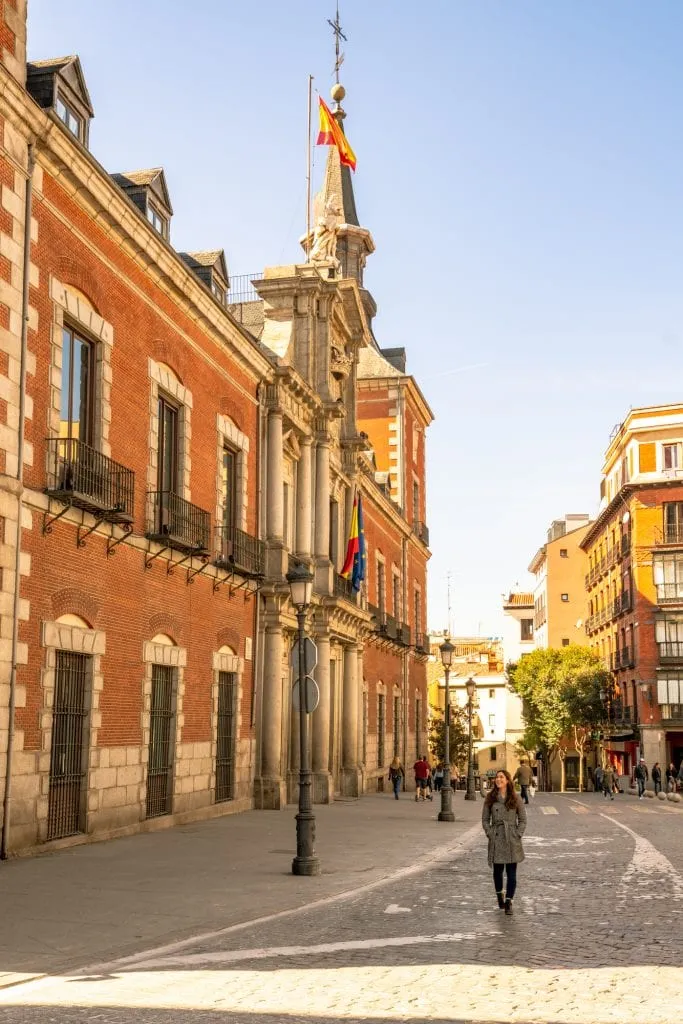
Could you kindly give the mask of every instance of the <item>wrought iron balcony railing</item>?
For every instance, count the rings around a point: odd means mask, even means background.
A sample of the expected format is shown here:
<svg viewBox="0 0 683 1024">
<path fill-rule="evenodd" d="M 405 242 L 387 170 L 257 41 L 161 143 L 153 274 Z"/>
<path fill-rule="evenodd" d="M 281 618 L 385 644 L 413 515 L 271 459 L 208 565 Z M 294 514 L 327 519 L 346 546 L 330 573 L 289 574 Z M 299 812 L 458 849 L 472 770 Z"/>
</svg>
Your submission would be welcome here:
<svg viewBox="0 0 683 1024">
<path fill-rule="evenodd" d="M 416 520 L 413 523 L 413 531 L 423 543 L 427 546 L 429 545 L 429 531 L 426 523 Z"/>
<path fill-rule="evenodd" d="M 683 545 L 683 523 L 664 524 L 663 530 L 657 529 L 655 533 L 655 546 L 668 545 Z"/>
<path fill-rule="evenodd" d="M 211 530 L 211 518 L 208 512 L 194 505 L 170 491 L 148 491 L 148 523 L 147 536 L 155 541 L 180 550 L 202 554 L 209 552 Z"/>
<path fill-rule="evenodd" d="M 418 653 L 429 654 L 429 646 L 427 634 L 420 632 L 416 632 L 415 637 L 415 648 Z"/>
<path fill-rule="evenodd" d="M 683 724 L 683 704 L 659 704 L 662 721 L 671 721 L 677 724 Z"/>
<path fill-rule="evenodd" d="M 406 646 L 410 646 L 411 642 L 411 630 L 409 625 L 405 623 L 399 623 L 398 625 L 397 638 Z"/>
<path fill-rule="evenodd" d="M 47 442 L 48 458 L 47 493 L 63 502 L 84 509 L 100 519 L 121 523 L 132 523 L 134 510 L 134 472 L 110 459 L 78 439 L 72 438 L 49 438 Z"/>
<path fill-rule="evenodd" d="M 234 570 L 245 576 L 256 577 L 263 576 L 265 571 L 265 546 L 263 541 L 236 527 L 223 525 L 216 528 L 217 538 L 217 552 L 215 563 L 218 567 Z"/>
<path fill-rule="evenodd" d="M 334 593 L 335 597 L 343 598 L 355 604 L 358 599 L 358 592 L 353 588 L 352 581 L 342 576 L 338 573 L 335 573 L 334 582 Z"/>
</svg>

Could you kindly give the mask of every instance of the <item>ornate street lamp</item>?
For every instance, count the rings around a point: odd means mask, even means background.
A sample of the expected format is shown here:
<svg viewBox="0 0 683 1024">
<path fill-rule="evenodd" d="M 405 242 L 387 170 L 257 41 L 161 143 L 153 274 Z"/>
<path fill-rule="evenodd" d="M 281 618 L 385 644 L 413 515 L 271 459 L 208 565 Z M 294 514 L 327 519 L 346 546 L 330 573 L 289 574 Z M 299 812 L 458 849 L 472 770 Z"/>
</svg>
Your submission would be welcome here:
<svg viewBox="0 0 683 1024">
<path fill-rule="evenodd" d="M 450 759 L 450 705 L 449 676 L 455 649 L 449 640 L 445 640 L 439 648 L 445 675 L 445 715 L 444 734 L 445 748 L 444 771 L 441 792 L 441 808 L 437 817 L 438 821 L 455 822 L 455 817 L 452 808 L 452 800 L 453 792 L 451 786 Z"/>
<path fill-rule="evenodd" d="M 298 628 L 298 656 L 300 755 L 299 793 L 298 810 L 296 817 L 296 834 L 297 852 L 292 864 L 292 874 L 310 876 L 320 874 L 320 863 L 315 854 L 315 817 L 312 810 L 312 777 L 309 717 L 307 702 L 307 694 L 305 636 L 305 622 L 306 612 L 311 601 L 313 576 L 303 564 L 297 564 L 286 575 L 292 603 L 296 609 Z"/>
<path fill-rule="evenodd" d="M 468 698 L 467 708 L 468 714 L 468 763 L 467 786 L 465 797 L 466 800 L 476 800 L 476 795 L 474 773 L 473 730 L 473 716 L 474 700 L 476 692 L 476 684 L 470 676 L 466 684 L 466 690 Z"/>
</svg>

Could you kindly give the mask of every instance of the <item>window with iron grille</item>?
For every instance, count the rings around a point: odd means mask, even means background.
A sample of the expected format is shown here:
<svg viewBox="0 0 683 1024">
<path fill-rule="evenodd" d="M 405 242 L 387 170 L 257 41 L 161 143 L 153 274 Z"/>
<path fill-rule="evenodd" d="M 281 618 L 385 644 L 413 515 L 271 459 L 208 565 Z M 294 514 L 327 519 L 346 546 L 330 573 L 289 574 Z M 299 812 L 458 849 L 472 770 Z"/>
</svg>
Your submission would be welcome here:
<svg viewBox="0 0 683 1024">
<path fill-rule="evenodd" d="M 363 692 L 362 715 L 362 761 L 363 765 L 367 764 L 367 747 L 368 725 L 368 692 Z"/>
<path fill-rule="evenodd" d="M 85 655 L 63 651 L 56 651 L 56 662 L 48 801 L 47 840 L 73 835 L 84 831 L 84 783 L 87 765 L 86 725 L 87 719 L 86 686 L 90 671 L 90 658 Z"/>
<path fill-rule="evenodd" d="M 150 818 L 171 813 L 172 805 L 173 763 L 175 748 L 175 682 L 176 670 L 171 667 L 154 664 L 152 668 L 152 682 L 146 804 L 146 817 Z"/>
<path fill-rule="evenodd" d="M 422 702 L 420 698 L 416 698 L 415 711 L 415 731 L 416 753 L 416 759 L 419 759 L 420 755 L 421 739 L 422 715 Z"/>
<path fill-rule="evenodd" d="M 216 756 L 216 778 L 215 801 L 220 802 L 234 799 L 235 754 L 236 740 L 236 715 L 237 673 L 220 671 L 218 681 L 217 741 Z"/>
<path fill-rule="evenodd" d="M 395 695 L 393 702 L 393 756 L 398 758 L 400 747 L 400 697 Z"/>
<path fill-rule="evenodd" d="M 385 760 L 385 743 L 386 721 L 386 696 L 381 693 L 378 697 L 378 718 L 377 722 L 378 740 L 378 758 L 377 763 L 380 768 L 384 766 Z"/>
</svg>

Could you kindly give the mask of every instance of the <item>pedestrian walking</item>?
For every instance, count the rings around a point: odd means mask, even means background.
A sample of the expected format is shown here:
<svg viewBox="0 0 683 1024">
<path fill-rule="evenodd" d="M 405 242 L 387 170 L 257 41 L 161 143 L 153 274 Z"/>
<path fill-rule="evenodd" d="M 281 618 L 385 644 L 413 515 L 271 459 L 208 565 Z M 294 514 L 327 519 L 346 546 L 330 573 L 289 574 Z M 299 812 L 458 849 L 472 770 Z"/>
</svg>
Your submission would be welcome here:
<svg viewBox="0 0 683 1024">
<path fill-rule="evenodd" d="M 425 755 L 422 755 L 415 763 L 413 767 L 416 785 L 415 801 L 431 798 L 428 794 L 428 780 L 431 774 L 431 770 Z"/>
<path fill-rule="evenodd" d="M 527 820 L 524 802 L 516 793 L 510 772 L 499 770 L 495 776 L 494 783 L 485 799 L 482 815 L 482 826 L 488 839 L 488 865 L 493 868 L 493 879 L 499 907 L 508 916 L 513 915 L 513 904 L 517 883 L 517 864 L 524 860 L 522 837 L 526 829 Z M 504 874 L 506 878 L 505 892 L 503 886 Z"/>
<path fill-rule="evenodd" d="M 522 760 L 514 776 L 514 781 L 519 781 L 522 798 L 525 804 L 529 804 L 529 787 L 532 783 L 534 777 L 532 769 L 525 760 Z"/>
<path fill-rule="evenodd" d="M 595 772 L 595 792 L 601 792 L 603 787 L 603 781 L 604 771 L 601 765 L 597 765 Z"/>
<path fill-rule="evenodd" d="M 451 765 L 450 781 L 451 787 L 455 793 L 457 791 L 460 780 L 460 776 L 457 767 Z"/>
<path fill-rule="evenodd" d="M 395 799 L 398 800 L 403 778 L 404 778 L 404 770 L 400 760 L 396 755 L 390 764 L 388 776 L 392 784 Z"/>
<path fill-rule="evenodd" d="M 667 793 L 674 793 L 676 790 L 676 770 L 673 762 L 670 763 L 665 773 L 666 785 Z"/>
<path fill-rule="evenodd" d="M 603 771 L 603 795 L 605 798 L 609 795 L 610 799 L 614 800 L 613 788 L 614 782 L 614 771 L 612 765 L 608 763 L 608 764 Z"/>
<path fill-rule="evenodd" d="M 443 766 L 439 762 L 436 766 L 434 770 L 433 777 L 434 788 L 435 792 L 440 792 L 442 788 L 443 784 L 444 774 L 444 770 Z"/>
<path fill-rule="evenodd" d="M 642 799 L 644 795 L 646 783 L 649 776 L 649 773 L 644 758 L 641 757 L 639 763 L 636 768 L 634 773 L 638 791 L 638 799 Z"/>
<path fill-rule="evenodd" d="M 683 759 L 680 764 L 677 779 L 677 783 L 683 785 Z"/>
<path fill-rule="evenodd" d="M 655 762 L 654 766 L 653 766 L 651 775 L 654 787 L 655 797 L 660 792 L 662 788 L 661 783 L 661 770 L 659 762 Z"/>
</svg>

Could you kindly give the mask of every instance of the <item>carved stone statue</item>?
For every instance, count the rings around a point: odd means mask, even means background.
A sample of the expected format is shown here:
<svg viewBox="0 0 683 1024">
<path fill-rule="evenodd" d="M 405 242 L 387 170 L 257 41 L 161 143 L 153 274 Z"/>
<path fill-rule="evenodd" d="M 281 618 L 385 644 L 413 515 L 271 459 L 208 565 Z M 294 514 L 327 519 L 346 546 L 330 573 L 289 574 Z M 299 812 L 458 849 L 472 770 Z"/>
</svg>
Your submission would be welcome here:
<svg viewBox="0 0 683 1024">
<path fill-rule="evenodd" d="M 336 256 L 336 248 L 337 230 L 343 219 L 343 213 L 339 199 L 336 195 L 331 195 L 326 202 L 324 210 L 316 222 L 312 246 L 309 255 L 309 262 L 332 262 L 338 272 L 340 269 L 340 264 Z"/>
</svg>

